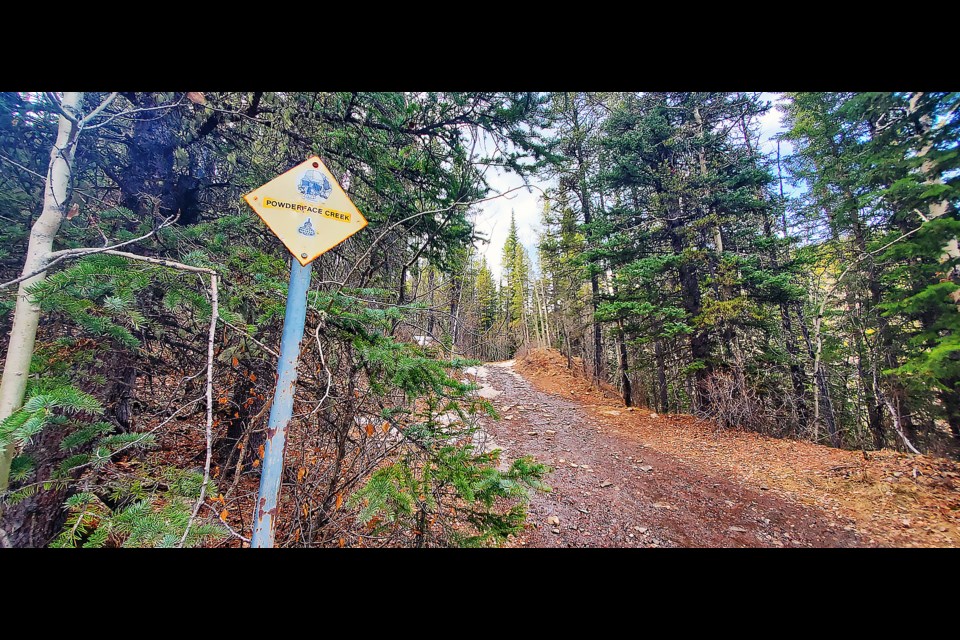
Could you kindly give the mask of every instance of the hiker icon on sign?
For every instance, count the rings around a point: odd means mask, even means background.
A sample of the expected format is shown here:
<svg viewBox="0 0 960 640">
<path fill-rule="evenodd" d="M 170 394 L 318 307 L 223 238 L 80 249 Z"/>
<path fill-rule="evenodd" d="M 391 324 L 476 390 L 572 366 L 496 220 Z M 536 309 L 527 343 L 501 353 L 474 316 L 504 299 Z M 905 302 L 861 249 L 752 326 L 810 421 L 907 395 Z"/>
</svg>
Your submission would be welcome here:
<svg viewBox="0 0 960 640">
<path fill-rule="evenodd" d="M 323 172 L 312 169 L 305 171 L 298 184 L 298 190 L 303 196 L 307 200 L 311 202 L 317 202 L 325 200 L 329 197 L 332 187 L 329 180 Z"/>
</svg>

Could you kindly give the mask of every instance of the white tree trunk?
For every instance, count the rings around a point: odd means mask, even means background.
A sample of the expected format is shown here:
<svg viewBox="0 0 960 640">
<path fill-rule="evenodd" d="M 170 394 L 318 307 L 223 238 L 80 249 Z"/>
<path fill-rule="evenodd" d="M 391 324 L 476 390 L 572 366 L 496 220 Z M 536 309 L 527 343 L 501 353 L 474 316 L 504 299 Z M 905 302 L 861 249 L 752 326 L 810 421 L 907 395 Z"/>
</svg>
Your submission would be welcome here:
<svg viewBox="0 0 960 640">
<path fill-rule="evenodd" d="M 66 92 L 61 103 L 63 111 L 73 116 L 73 121 L 61 114 L 56 142 L 52 148 L 44 193 L 42 213 L 32 227 L 22 275 L 26 275 L 44 268 L 49 259 L 54 239 L 58 232 L 65 214 L 70 191 L 74 153 L 80 129 L 80 108 L 83 92 Z M 42 271 L 20 283 L 17 298 L 12 328 L 0 386 L 0 422 L 22 407 L 40 313 L 40 306 L 28 296 L 27 289 L 32 285 L 45 279 L 46 272 Z M 15 447 L 11 443 L 0 454 L 0 492 L 7 490 L 10 466 Z"/>
</svg>

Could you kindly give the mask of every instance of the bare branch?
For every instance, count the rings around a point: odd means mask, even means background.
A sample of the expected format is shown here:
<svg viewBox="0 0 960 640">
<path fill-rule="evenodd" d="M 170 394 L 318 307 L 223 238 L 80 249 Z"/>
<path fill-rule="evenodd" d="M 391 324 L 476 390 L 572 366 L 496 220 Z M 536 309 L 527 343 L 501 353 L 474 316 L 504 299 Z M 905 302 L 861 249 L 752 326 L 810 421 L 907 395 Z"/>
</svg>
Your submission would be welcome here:
<svg viewBox="0 0 960 640">
<path fill-rule="evenodd" d="M 315 337 L 322 365 L 327 375 L 327 379 L 326 388 L 323 396 L 309 415 L 312 415 L 318 411 L 326 400 L 329 395 L 332 382 L 332 375 L 326 364 L 319 333 L 322 326 L 322 322 L 317 325 L 315 332 Z"/>
<path fill-rule="evenodd" d="M 223 527 L 234 537 L 238 538 L 242 541 L 249 543 L 251 539 L 244 536 L 236 531 L 231 527 L 222 519 L 219 518 L 219 514 L 215 508 L 211 505 L 207 503 L 203 503 L 205 507 L 214 512 L 214 514 L 218 516 L 218 520 Z"/>
<path fill-rule="evenodd" d="M 112 245 L 99 248 L 84 248 L 56 251 L 48 254 L 48 261 L 42 268 L 13 280 L 0 284 L 1 289 L 17 284 L 47 270 L 58 263 L 70 258 L 81 257 L 101 253 L 107 253 L 113 255 L 122 255 L 146 261 L 152 261 L 143 256 L 112 251 L 113 249 L 138 242 L 152 236 L 175 221 L 179 217 L 179 213 L 166 219 L 157 227 L 145 235 Z M 203 273 L 216 273 L 211 270 L 192 267 L 171 261 L 161 261 L 160 264 L 171 262 L 168 266 L 172 266 L 186 270 L 198 270 Z"/>
<path fill-rule="evenodd" d="M 916 454 L 921 455 L 921 453 L 910 441 L 907 437 L 902 428 L 899 413 L 896 408 L 887 396 L 881 391 L 879 383 L 877 379 L 875 368 L 873 372 L 874 383 L 874 387 L 883 403 L 889 412 L 896 432 L 909 450 Z"/>
<path fill-rule="evenodd" d="M 64 109 L 60 100 L 54 92 L 44 92 L 44 94 L 47 98 L 54 106 L 55 110 L 62 116 L 72 123 L 78 126 L 79 122 L 75 114 L 68 113 L 67 109 Z"/>
<path fill-rule="evenodd" d="M 112 103 L 117 96 L 119 92 L 113 92 L 108 97 L 103 100 L 99 106 L 95 108 L 92 112 L 83 118 L 79 123 L 82 128 L 88 123 L 95 118 L 106 108 Z"/>
<path fill-rule="evenodd" d="M 184 544 L 194 521 L 206 497 L 207 488 L 210 481 L 210 473 L 212 454 L 213 397 L 213 370 L 215 335 L 218 316 L 218 276 L 214 274 L 210 278 L 211 306 L 211 317 L 208 337 L 206 394 L 207 410 L 205 433 L 206 437 L 206 452 L 203 482 L 199 497 L 191 515 L 179 544 L 181 548 Z"/>
<path fill-rule="evenodd" d="M 489 197 L 477 200 L 466 202 L 456 202 L 449 206 L 439 209 L 420 212 L 413 214 L 394 223 L 388 227 L 381 233 L 361 256 L 354 262 L 354 266 L 348 274 L 344 278 L 342 283 L 336 292 L 339 293 L 349 279 L 357 270 L 364 259 L 368 257 L 375 247 L 388 233 L 401 224 L 410 220 L 426 215 L 445 212 L 459 206 L 469 206 L 503 197 L 512 192 L 521 189 L 526 189 L 535 188 L 543 192 L 543 190 L 534 185 L 524 185 L 510 189 Z M 331 300 L 327 307 L 326 311 L 329 311 L 332 306 L 334 298 L 331 296 Z"/>
<path fill-rule="evenodd" d="M 0 153 L 0 160 L 3 160 L 41 179 L 46 180 L 46 176 L 42 175 L 11 159 Z"/>
<path fill-rule="evenodd" d="M 108 250 L 102 252 L 108 255 L 114 255 L 124 257 L 131 259 L 191 272 L 207 274 L 213 276 L 219 275 L 215 270 L 203 267 L 198 267 L 163 258 L 158 258 L 129 253 L 120 251 Z"/>
<path fill-rule="evenodd" d="M 275 357 L 279 358 L 279 353 L 274 350 L 255 338 L 248 332 L 236 326 L 221 318 L 220 321 L 225 325 L 244 335 L 247 338 L 251 340 L 265 351 Z"/>
<path fill-rule="evenodd" d="M 0 154 L 0 160 L 4 161 L 42 180 L 46 180 L 46 176 L 38 173 L 2 154 Z M 74 187 L 73 192 L 80 194 L 86 197 L 97 201 L 107 207 L 112 206 L 101 198 L 85 190 Z"/>
<path fill-rule="evenodd" d="M 924 227 L 922 223 L 921 225 L 877 249 L 866 253 L 853 261 L 840 275 L 827 290 L 818 311 L 818 317 L 822 317 L 824 313 L 826 304 L 832 296 L 840 282 L 850 271 L 855 266 L 867 258 L 877 254 L 912 235 Z"/>
<path fill-rule="evenodd" d="M 106 125 L 118 118 L 125 117 L 148 112 L 174 108 L 183 104 L 184 97 L 183 96 L 175 102 L 155 107 L 147 107 L 131 109 L 114 114 L 102 122 L 92 126 L 84 127 L 87 131 L 96 129 Z"/>
</svg>

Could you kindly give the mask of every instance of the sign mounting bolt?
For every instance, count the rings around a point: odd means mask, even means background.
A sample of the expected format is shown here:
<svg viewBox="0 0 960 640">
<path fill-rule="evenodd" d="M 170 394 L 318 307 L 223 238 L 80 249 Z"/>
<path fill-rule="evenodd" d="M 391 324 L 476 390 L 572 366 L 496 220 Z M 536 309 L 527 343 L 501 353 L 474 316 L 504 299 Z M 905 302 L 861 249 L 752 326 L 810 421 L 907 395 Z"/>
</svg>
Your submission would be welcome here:
<svg viewBox="0 0 960 640">
<path fill-rule="evenodd" d="M 301 257 L 305 259 L 309 256 L 305 253 L 301 253 Z"/>
</svg>

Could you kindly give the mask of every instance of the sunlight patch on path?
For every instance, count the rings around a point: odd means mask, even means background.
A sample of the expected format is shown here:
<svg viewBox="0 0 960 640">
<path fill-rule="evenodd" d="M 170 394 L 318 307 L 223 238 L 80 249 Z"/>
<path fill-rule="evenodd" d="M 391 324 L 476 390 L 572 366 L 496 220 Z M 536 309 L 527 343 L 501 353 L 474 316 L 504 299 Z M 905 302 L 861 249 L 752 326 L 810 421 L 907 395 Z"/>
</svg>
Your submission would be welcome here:
<svg viewBox="0 0 960 640">
<path fill-rule="evenodd" d="M 510 359 L 510 360 L 498 362 L 488 363 L 492 366 L 500 368 L 505 369 L 507 373 L 520 380 L 524 380 L 523 376 L 516 372 L 513 368 L 516 362 L 515 359 Z"/>
</svg>

